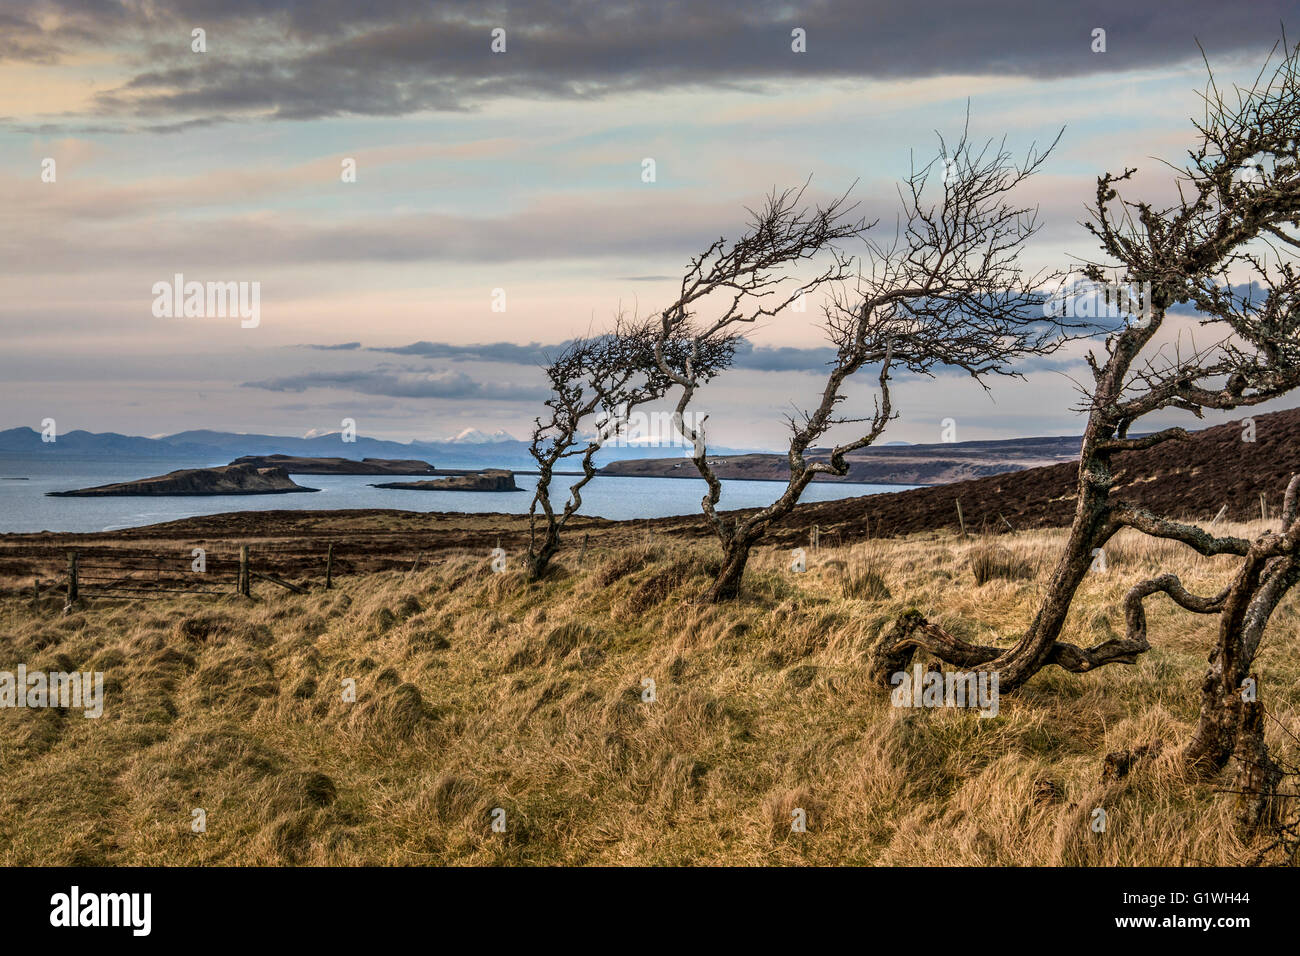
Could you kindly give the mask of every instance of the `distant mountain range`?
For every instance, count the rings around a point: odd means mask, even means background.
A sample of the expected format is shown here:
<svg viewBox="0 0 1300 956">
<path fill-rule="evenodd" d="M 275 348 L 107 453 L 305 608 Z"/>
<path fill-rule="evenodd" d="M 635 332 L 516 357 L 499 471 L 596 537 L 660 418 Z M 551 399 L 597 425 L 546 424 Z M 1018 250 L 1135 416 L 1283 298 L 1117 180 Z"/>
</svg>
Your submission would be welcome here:
<svg viewBox="0 0 1300 956">
<path fill-rule="evenodd" d="M 355 442 L 342 442 L 340 432 L 304 437 L 234 433 L 202 429 L 153 438 L 76 430 L 58 434 L 54 442 L 43 442 L 41 433 L 26 426 L 0 431 L 0 456 L 57 456 L 72 459 L 139 459 L 183 461 L 196 468 L 223 465 L 239 457 L 282 454 L 305 457 L 390 458 L 419 458 L 440 467 L 473 469 L 490 466 L 528 470 L 534 463 L 528 452 L 528 443 L 499 430 L 490 434 L 471 428 L 448 440 L 399 442 L 357 436 Z M 632 446 L 603 448 L 598 460 L 603 463 L 669 453 L 665 448 L 647 445 Z M 746 454 L 744 449 L 719 449 L 721 454 Z M 680 458 L 684 450 L 672 449 L 672 453 Z"/>
</svg>

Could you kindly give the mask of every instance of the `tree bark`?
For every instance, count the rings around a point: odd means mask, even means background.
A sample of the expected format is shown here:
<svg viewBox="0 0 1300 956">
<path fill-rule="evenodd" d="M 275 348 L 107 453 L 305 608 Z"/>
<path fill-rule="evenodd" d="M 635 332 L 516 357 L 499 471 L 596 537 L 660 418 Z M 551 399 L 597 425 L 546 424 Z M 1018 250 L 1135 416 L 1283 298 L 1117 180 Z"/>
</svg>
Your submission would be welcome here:
<svg viewBox="0 0 1300 956">
<path fill-rule="evenodd" d="M 559 549 L 559 536 L 557 527 L 550 526 L 544 535 L 541 545 L 535 550 L 530 549 L 525 556 L 527 575 L 528 581 L 535 581 L 541 578 L 546 572 L 552 559 Z"/>
<path fill-rule="evenodd" d="M 1248 678 L 1268 622 L 1284 595 L 1300 580 L 1300 522 L 1295 522 L 1285 536 L 1266 535 L 1254 544 L 1238 572 L 1220 614 L 1219 633 L 1202 686 L 1200 714 L 1191 738 L 1182 755 L 1184 765 L 1195 774 L 1207 778 L 1220 772 L 1236 750 L 1244 728 L 1254 719 L 1249 707 L 1260 691 L 1256 684 L 1253 695 L 1243 693 L 1243 684 Z"/>
<path fill-rule="evenodd" d="M 735 599 L 739 594 L 743 577 L 753 542 L 734 537 L 724 548 L 724 559 L 722 567 L 707 596 L 709 603 L 718 603 Z"/>
<path fill-rule="evenodd" d="M 1264 740 L 1263 725 L 1264 710 L 1261 701 L 1244 702 L 1235 755 L 1240 765 L 1232 787 L 1237 793 L 1237 823 L 1244 835 L 1249 836 L 1251 831 L 1272 826 L 1277 822 L 1278 801 L 1274 797 L 1284 774 L 1283 768 L 1270 757 Z"/>
</svg>

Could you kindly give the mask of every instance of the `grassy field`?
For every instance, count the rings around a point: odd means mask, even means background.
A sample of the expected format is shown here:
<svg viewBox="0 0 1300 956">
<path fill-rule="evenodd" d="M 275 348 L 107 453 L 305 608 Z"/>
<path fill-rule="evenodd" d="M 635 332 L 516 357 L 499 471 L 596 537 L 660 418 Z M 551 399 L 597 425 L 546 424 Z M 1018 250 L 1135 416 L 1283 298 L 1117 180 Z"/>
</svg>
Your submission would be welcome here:
<svg viewBox="0 0 1300 956">
<path fill-rule="evenodd" d="M 96 602 L 64 615 L 57 596 L 38 611 L 16 597 L 0 603 L 0 669 L 99 670 L 107 676 L 103 718 L 39 708 L 0 710 L 0 862 L 8 864 L 786 864 L 1154 865 L 1240 864 L 1253 854 L 1231 827 L 1233 798 L 1182 780 L 1163 757 L 1116 781 L 1100 781 L 1104 753 L 1161 739 L 1176 749 L 1191 728 L 1215 619 L 1187 614 L 1159 596 L 1147 604 L 1153 648 L 1136 667 L 1113 666 L 1086 677 L 1047 670 L 985 720 L 970 711 L 896 708 L 866 677 L 865 652 L 881 627 L 913 606 L 958 635 L 988 643 L 1009 644 L 1030 618 L 1062 533 L 1042 531 L 998 538 L 1020 568 L 977 586 L 971 567 L 984 543 L 930 535 L 810 553 L 805 575 L 788 571 L 788 551 L 761 553 L 750 568 L 742 601 L 718 608 L 696 602 L 717 555 L 710 545 L 663 543 L 595 551 L 531 587 L 515 571 L 492 573 L 487 553 L 461 556 L 416 574 L 389 572 L 345 578 L 336 589 L 299 596 L 260 584 L 251 603 L 235 597 Z M 1125 533 L 1108 547 L 1108 566 L 1081 589 L 1065 638 L 1091 644 L 1122 627 L 1121 595 L 1137 579 L 1172 569 L 1198 594 L 1218 591 L 1233 564 Z M 1300 734 L 1300 610 L 1294 595 L 1277 613 L 1258 665 L 1264 703 L 1285 728 Z M 1275 722 L 1268 733 L 1273 751 L 1294 758 L 1294 743 Z M 807 833 L 790 831 L 795 807 L 807 814 Z M 1105 833 L 1088 826 L 1097 806 L 1108 813 Z M 206 833 L 192 832 L 193 810 L 206 811 Z M 504 810 L 505 832 L 491 829 L 495 808 Z M 356 702 L 343 700 L 348 679 L 356 681 Z"/>
</svg>

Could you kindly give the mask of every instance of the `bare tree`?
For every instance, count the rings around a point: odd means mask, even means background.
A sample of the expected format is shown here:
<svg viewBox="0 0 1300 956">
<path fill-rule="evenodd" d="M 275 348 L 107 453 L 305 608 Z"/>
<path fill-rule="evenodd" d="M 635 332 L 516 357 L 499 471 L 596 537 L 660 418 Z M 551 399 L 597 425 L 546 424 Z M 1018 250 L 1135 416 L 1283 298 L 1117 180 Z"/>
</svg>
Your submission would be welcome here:
<svg viewBox="0 0 1300 956">
<path fill-rule="evenodd" d="M 1288 532 L 1255 544 L 1111 498 L 1115 454 L 1187 438 L 1184 428 L 1170 428 L 1130 438 L 1131 427 L 1145 416 L 1172 408 L 1193 413 L 1255 406 L 1300 387 L 1300 314 L 1294 249 L 1300 248 L 1300 181 L 1296 153 L 1300 130 L 1300 96 L 1297 49 L 1282 42 L 1280 60 L 1269 73 L 1272 55 L 1252 86 L 1221 93 L 1211 73 L 1204 96 L 1205 118 L 1193 121 L 1200 140 L 1175 178 L 1179 200 L 1166 208 L 1122 199 L 1118 190 L 1136 171 L 1100 176 L 1088 229 L 1099 241 L 1108 261 L 1086 265 L 1087 278 L 1101 285 L 1109 273 L 1118 277 L 1118 289 L 1139 289 L 1143 312 L 1105 340 L 1105 358 L 1088 355 L 1093 379 L 1083 407 L 1088 416 L 1078 471 L 1076 511 L 1069 536 L 1032 623 L 1011 649 L 964 643 L 916 614 L 903 617 L 883 636 L 876 656 L 882 668 L 905 664 L 918 647 L 949 663 L 997 671 L 1001 692 L 1013 691 L 1049 663 L 1080 673 L 1113 663 L 1134 663 L 1148 648 L 1140 599 L 1160 591 L 1189 611 L 1221 614 L 1220 642 L 1207 679 L 1202 720 L 1186 753 L 1189 762 L 1218 770 L 1233 750 L 1227 728 L 1240 710 L 1231 700 L 1275 601 L 1272 596 L 1289 580 Z M 1141 583 L 1129 594 L 1127 635 L 1087 648 L 1058 641 L 1073 598 L 1100 548 L 1125 526 L 1155 537 L 1182 542 L 1202 555 L 1236 554 L 1245 560 L 1229 591 L 1212 598 L 1189 595 L 1171 574 Z M 1202 342 L 1186 344 L 1170 308 L 1189 306 Z"/>
<path fill-rule="evenodd" d="M 538 466 L 539 478 L 529 511 L 529 544 L 525 562 L 530 581 L 542 577 L 559 548 L 562 530 L 582 505 L 581 491 L 596 475 L 595 455 L 626 426 L 630 413 L 640 405 L 662 398 L 674 382 L 662 373 L 656 359 L 657 333 L 650 324 L 619 318 L 612 333 L 571 341 L 545 368 L 552 395 L 545 401 L 550 417 L 534 419 L 529 451 Z M 706 381 L 732 362 L 737 336 L 719 336 L 692 352 L 693 370 Z M 570 487 L 558 514 L 550 496 L 555 467 L 576 459 L 583 474 Z M 664 351 L 669 367 L 682 367 L 687 344 L 679 340 L 669 343 Z"/>
<path fill-rule="evenodd" d="M 790 513 L 817 474 L 847 475 L 847 455 L 876 441 L 893 416 L 889 383 L 894 368 L 926 375 L 939 365 L 962 369 L 979 381 L 989 374 L 1012 374 L 1009 363 L 1020 355 L 1049 353 L 1063 342 L 1056 324 L 1044 320 L 1036 287 L 1043 278 L 1025 276 L 1018 261 L 1021 246 L 1037 230 L 1036 211 L 1009 204 L 1007 194 L 1040 167 L 1052 148 L 1039 153 L 1032 148 L 1022 165 L 1016 165 L 1002 145 L 972 148 L 965 132 L 951 150 L 941 140 L 939 157 L 908 175 L 900 192 L 902 210 L 899 228 L 888 246 L 870 240 L 852 291 L 838 291 L 825 309 L 824 331 L 837 350 L 816 408 L 789 416 L 789 477 L 782 495 L 768 506 L 746 514 L 719 513 L 722 485 L 709 461 L 702 433 L 687 433 L 697 446 L 693 461 L 709 487 L 702 508 L 725 552 L 723 565 L 708 597 L 715 602 L 736 597 L 751 550 L 773 524 Z M 773 195 L 752 228 L 755 234 L 784 234 L 802 222 L 817 222 L 820 214 L 803 217 L 794 211 L 799 194 Z M 841 413 L 850 379 L 867 366 L 875 367 L 879 396 L 869 418 Z M 808 451 L 835 426 L 856 426 L 851 437 L 833 446 L 826 460 L 809 460 Z M 699 340 L 753 319 L 748 312 L 732 309 L 711 324 L 692 332 Z M 663 335 L 680 334 L 688 327 L 688 312 L 677 304 L 663 315 Z M 694 383 L 685 378 L 677 406 L 679 419 L 695 395 Z M 846 260 L 835 259 L 836 273 L 822 272 L 811 287 L 841 278 Z M 691 277 L 708 273 L 708 256 L 694 262 Z M 941 180 L 941 198 L 928 199 L 927 184 Z"/>
</svg>

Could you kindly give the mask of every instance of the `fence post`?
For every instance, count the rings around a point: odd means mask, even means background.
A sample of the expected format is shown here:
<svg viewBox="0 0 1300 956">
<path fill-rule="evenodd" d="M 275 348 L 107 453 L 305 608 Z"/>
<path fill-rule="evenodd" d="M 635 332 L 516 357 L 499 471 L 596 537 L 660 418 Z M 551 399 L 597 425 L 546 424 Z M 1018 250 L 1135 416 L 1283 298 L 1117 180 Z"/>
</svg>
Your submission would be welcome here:
<svg viewBox="0 0 1300 956">
<path fill-rule="evenodd" d="M 960 499 L 956 499 L 956 508 L 963 540 L 967 539 L 967 531 L 964 523 L 964 519 L 960 502 Z"/>
<path fill-rule="evenodd" d="M 240 594 L 246 597 L 250 596 L 249 553 L 249 546 L 243 545 L 240 549 L 239 579 L 238 588 Z"/>
<path fill-rule="evenodd" d="M 34 580 L 33 591 L 33 600 L 32 604 L 34 609 L 39 608 L 40 590 L 40 579 L 38 578 Z"/>
<path fill-rule="evenodd" d="M 579 566 L 581 567 L 585 558 L 585 554 L 588 546 L 589 533 L 584 533 L 583 540 L 578 562 Z"/>
<path fill-rule="evenodd" d="M 813 551 L 819 551 L 820 530 L 818 525 L 813 525 L 810 534 L 810 541 Z"/>
<path fill-rule="evenodd" d="M 333 543 L 327 545 L 326 568 L 326 573 L 325 588 L 329 590 L 332 586 L 332 571 Z"/>
<path fill-rule="evenodd" d="M 1260 495 L 1261 517 L 1261 521 L 1267 521 L 1268 519 L 1265 494 L 1261 491 Z"/>
<path fill-rule="evenodd" d="M 78 600 L 79 595 L 78 580 L 78 553 L 74 551 L 67 552 L 68 566 L 67 603 L 70 605 Z"/>
</svg>

